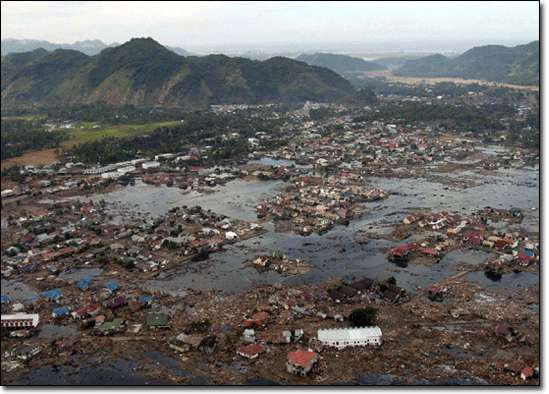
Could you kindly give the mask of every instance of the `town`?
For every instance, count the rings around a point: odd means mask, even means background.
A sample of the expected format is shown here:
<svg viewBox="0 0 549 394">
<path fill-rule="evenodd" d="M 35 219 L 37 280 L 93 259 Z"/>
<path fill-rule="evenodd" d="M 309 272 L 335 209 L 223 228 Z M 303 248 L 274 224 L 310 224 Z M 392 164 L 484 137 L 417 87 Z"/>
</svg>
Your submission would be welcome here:
<svg viewBox="0 0 549 394">
<path fill-rule="evenodd" d="M 229 130 L 220 137 L 225 141 L 238 140 L 246 146 L 244 155 L 220 160 L 211 141 L 203 140 L 176 151 L 136 157 L 114 163 L 87 164 L 68 154 L 53 164 L 20 166 L 2 171 L 2 384 L 34 384 L 33 380 L 57 376 L 57 384 L 74 384 L 74 375 L 92 367 L 123 370 L 146 384 L 257 384 L 264 382 L 294 385 L 327 384 L 539 384 L 540 341 L 539 318 L 539 203 L 518 194 L 504 199 L 506 181 L 539 194 L 539 149 L 511 143 L 510 124 L 525 121 L 533 112 L 533 94 L 526 94 L 496 133 L 444 129 L 427 120 L 406 120 L 396 117 L 372 120 L 380 110 L 375 104 L 358 109 L 334 104 L 307 102 L 301 108 L 275 112 L 276 105 L 213 106 L 211 113 L 283 119 L 278 138 L 287 142 L 273 145 L 274 136 L 262 130 L 252 136 Z M 200 275 L 215 258 L 238 251 L 238 270 L 253 269 L 262 282 L 230 292 L 206 283 L 175 290 L 157 284 L 178 275 Z M 473 91 L 461 96 L 380 95 L 381 103 L 412 103 L 435 108 L 502 104 L 488 93 Z M 148 200 L 143 205 L 165 204 L 157 216 L 116 201 L 115 192 L 134 189 L 162 193 L 177 203 Z M 419 207 L 398 201 L 423 198 L 420 182 L 439 185 L 443 193 L 452 196 L 476 188 L 491 188 L 485 195 L 505 203 L 464 200 L 454 202 L 437 190 Z M 383 256 L 384 275 L 373 274 L 366 262 L 360 274 L 349 274 L 338 259 L 352 250 Z M 263 250 L 261 242 L 270 236 L 294 235 L 304 249 L 309 241 L 321 245 L 315 255 L 308 248 L 305 260 L 283 242 Z M 338 245 L 333 262 L 321 284 L 306 283 L 306 277 L 329 253 L 322 240 Z M 458 254 L 425 285 L 413 285 L 413 276 L 428 276 L 453 255 Z M 329 237 L 346 227 L 352 228 L 352 244 L 341 244 Z M 506 282 L 506 292 L 465 278 L 478 273 L 494 284 Z M 204 203 L 236 183 L 238 187 L 224 203 Z M 372 320 L 367 326 L 351 324 L 357 311 L 370 311 Z M 223 210 L 225 205 L 245 213 L 246 220 Z M 121 360 L 138 360 L 128 368 L 116 365 Z M 254 185 L 248 202 L 238 198 Z M 117 377 L 111 372 L 104 375 L 106 385 Z M 471 262 L 459 253 L 476 256 Z M 178 203 L 187 198 L 192 204 Z"/>
</svg>

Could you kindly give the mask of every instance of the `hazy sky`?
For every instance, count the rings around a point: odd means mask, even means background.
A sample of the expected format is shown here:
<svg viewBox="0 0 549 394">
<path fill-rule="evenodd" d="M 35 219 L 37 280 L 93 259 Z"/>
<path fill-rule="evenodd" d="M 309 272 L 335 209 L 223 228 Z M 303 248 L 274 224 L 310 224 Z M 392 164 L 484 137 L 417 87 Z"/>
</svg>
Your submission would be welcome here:
<svg viewBox="0 0 549 394">
<path fill-rule="evenodd" d="M 391 1 L 273 2 L 217 1 L 194 2 L 190 1 L 165 2 L 39 1 L 1 1 L 1 38 L 40 39 L 56 43 L 69 43 L 89 39 L 99 39 L 108 44 L 115 42 L 123 43 L 133 37 L 151 37 L 162 44 L 192 50 L 228 46 L 235 44 L 346 42 L 445 40 L 514 40 L 528 42 L 539 38 L 540 3 L 536 1 L 483 1 L 397 2 Z"/>
</svg>

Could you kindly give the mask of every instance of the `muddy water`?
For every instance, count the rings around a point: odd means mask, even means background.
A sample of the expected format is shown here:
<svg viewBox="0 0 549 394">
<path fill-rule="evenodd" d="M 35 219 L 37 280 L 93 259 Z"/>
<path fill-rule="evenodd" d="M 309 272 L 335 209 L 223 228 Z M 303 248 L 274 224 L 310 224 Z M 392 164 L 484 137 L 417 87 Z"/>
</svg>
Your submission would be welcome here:
<svg viewBox="0 0 549 394">
<path fill-rule="evenodd" d="M 524 228 L 530 231 L 539 231 L 539 210 L 531 212 L 530 207 L 539 207 L 539 167 L 520 169 L 501 169 L 491 176 L 484 176 L 474 170 L 447 176 L 474 180 L 479 185 L 465 189 L 460 189 L 423 179 L 373 178 L 366 179 L 366 187 L 378 187 L 395 193 L 386 199 L 364 204 L 371 213 L 345 227 L 338 226 L 326 234 L 303 237 L 298 235 L 274 233 L 272 225 L 265 224 L 268 234 L 225 247 L 224 251 L 212 254 L 207 261 L 199 263 L 185 263 L 167 272 L 165 278 L 147 281 L 145 286 L 152 290 L 163 289 L 174 291 L 189 289 L 202 290 L 219 290 L 229 293 L 242 293 L 259 285 L 280 282 L 296 284 L 321 284 L 326 278 L 339 277 L 349 280 L 366 276 L 381 278 L 395 276 L 399 285 L 414 293 L 417 289 L 439 281 L 455 273 L 451 267 L 454 262 L 464 261 L 473 264 L 481 264 L 494 254 L 478 251 L 457 251 L 449 254 L 433 267 L 417 265 L 395 265 L 387 260 L 386 250 L 397 243 L 381 240 L 372 240 L 366 245 L 356 244 L 355 237 L 364 237 L 365 232 L 386 231 L 407 216 L 410 208 L 422 208 L 434 211 L 448 211 L 468 215 L 486 206 L 501 208 L 519 207 L 524 209 L 525 218 L 521 224 L 511 228 Z M 94 198 L 106 201 L 114 214 L 129 215 L 137 213 L 154 217 L 164 214 L 175 206 L 194 205 L 241 220 L 255 221 L 254 205 L 277 194 L 280 181 L 256 182 L 234 181 L 211 189 L 213 194 L 184 193 L 177 188 L 155 187 L 140 183 Z M 307 261 L 312 267 L 309 272 L 298 277 L 290 278 L 272 271 L 260 273 L 250 266 L 250 260 L 256 254 L 263 254 L 269 250 L 281 250 L 290 258 Z M 540 282 L 538 275 L 504 275 L 500 281 L 491 281 L 480 273 L 472 273 L 464 278 L 494 289 L 512 290 L 519 279 L 522 286 Z"/>
</svg>

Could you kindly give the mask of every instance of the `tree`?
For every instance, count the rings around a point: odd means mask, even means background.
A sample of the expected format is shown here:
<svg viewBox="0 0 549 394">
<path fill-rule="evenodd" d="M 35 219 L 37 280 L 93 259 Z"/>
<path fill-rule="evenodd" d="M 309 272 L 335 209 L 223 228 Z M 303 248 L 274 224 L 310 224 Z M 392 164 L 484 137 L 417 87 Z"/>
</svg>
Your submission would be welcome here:
<svg viewBox="0 0 549 394">
<path fill-rule="evenodd" d="M 376 325 L 378 309 L 369 306 L 364 308 L 353 310 L 348 318 L 349 322 L 355 327 L 366 327 Z"/>
</svg>

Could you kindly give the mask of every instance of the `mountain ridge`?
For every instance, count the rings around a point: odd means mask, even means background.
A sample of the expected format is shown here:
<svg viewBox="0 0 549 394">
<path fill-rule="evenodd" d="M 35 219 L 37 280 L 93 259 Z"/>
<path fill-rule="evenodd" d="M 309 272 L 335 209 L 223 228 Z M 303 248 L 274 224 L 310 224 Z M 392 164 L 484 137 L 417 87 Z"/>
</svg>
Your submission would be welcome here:
<svg viewBox="0 0 549 394">
<path fill-rule="evenodd" d="M 409 60 L 399 68 L 392 71 L 395 76 L 416 77 L 453 77 L 469 79 L 482 79 L 490 81 L 523 85 L 539 85 L 539 39 L 530 43 L 513 47 L 508 47 L 500 45 L 490 45 L 472 48 L 455 58 L 449 58 L 439 54 L 432 55 L 414 60 Z"/>
<path fill-rule="evenodd" d="M 191 109 L 204 109 L 210 104 L 266 102 L 270 100 L 311 100 L 318 101 L 344 99 L 355 90 L 348 81 L 331 70 L 312 66 L 287 58 L 272 58 L 262 62 L 243 58 L 231 58 L 224 55 L 194 56 L 183 57 L 166 48 L 151 38 L 135 38 L 119 46 L 105 49 L 95 56 L 89 56 L 77 51 L 61 49 L 45 53 L 39 50 L 33 54 L 11 54 L 2 58 L 2 70 L 6 67 L 9 72 L 2 76 L 2 104 L 36 104 L 65 105 L 101 102 L 110 105 L 178 106 Z"/>
<path fill-rule="evenodd" d="M 41 48 L 51 52 L 57 49 L 68 49 L 77 50 L 89 56 L 93 56 L 96 55 L 106 48 L 116 47 L 123 44 L 116 42 L 109 44 L 107 44 L 98 39 L 78 41 L 72 44 L 66 43 L 54 43 L 44 40 L 22 39 L 13 39 L 10 38 L 1 40 L 1 56 L 5 56 L 11 53 L 22 53 L 32 51 Z M 168 49 L 182 56 L 189 56 L 191 53 L 179 47 L 172 47 L 164 46 Z"/>
<path fill-rule="evenodd" d="M 325 67 L 334 71 L 341 75 L 345 76 L 346 73 L 353 72 L 373 71 L 386 69 L 386 67 L 372 62 L 368 62 L 361 58 L 344 55 L 340 55 L 328 53 L 315 53 L 313 54 L 302 54 L 295 58 L 295 60 L 302 61 L 313 66 Z"/>
</svg>

